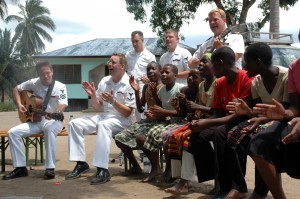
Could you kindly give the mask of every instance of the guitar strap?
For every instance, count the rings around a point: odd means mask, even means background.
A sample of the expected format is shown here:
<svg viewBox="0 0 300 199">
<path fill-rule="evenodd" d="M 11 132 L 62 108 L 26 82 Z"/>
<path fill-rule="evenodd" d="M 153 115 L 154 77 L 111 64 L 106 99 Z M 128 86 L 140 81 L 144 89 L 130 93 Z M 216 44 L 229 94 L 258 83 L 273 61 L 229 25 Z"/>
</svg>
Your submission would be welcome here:
<svg viewBox="0 0 300 199">
<path fill-rule="evenodd" d="M 52 81 L 50 85 L 49 86 L 45 99 L 43 102 L 43 105 L 42 106 L 44 112 L 46 109 L 51 96 L 52 91 L 55 83 L 55 80 L 52 79 Z"/>
</svg>

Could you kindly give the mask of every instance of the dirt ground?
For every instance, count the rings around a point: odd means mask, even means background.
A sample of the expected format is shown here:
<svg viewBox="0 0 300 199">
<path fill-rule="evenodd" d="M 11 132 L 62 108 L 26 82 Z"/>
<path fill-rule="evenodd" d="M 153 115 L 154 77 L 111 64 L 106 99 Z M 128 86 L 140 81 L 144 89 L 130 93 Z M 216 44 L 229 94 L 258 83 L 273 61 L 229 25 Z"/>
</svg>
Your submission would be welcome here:
<svg viewBox="0 0 300 199">
<path fill-rule="evenodd" d="M 177 198 L 187 198 L 208 199 L 212 197 L 205 194 L 213 188 L 213 181 L 209 181 L 205 183 L 193 183 L 193 187 L 190 194 L 182 196 L 174 196 L 164 192 L 165 188 L 172 186 L 171 184 L 154 184 L 142 183 L 141 180 L 146 176 L 130 177 L 125 177 L 121 175 L 125 168 L 119 165 L 119 160 L 109 164 L 109 169 L 112 175 L 111 181 L 102 185 L 90 185 L 90 181 L 96 170 L 93 166 L 89 172 L 83 174 L 82 178 L 65 181 L 65 175 L 72 171 L 76 163 L 68 161 L 68 142 L 67 137 L 57 137 L 57 153 L 56 178 L 51 180 L 43 180 L 44 167 L 43 164 L 34 165 L 34 148 L 30 148 L 30 162 L 32 170 L 29 171 L 29 177 L 5 181 L 2 180 L 3 173 L 0 173 L 0 199 L 5 197 L 14 198 L 17 196 L 24 196 L 20 198 L 25 198 L 25 196 L 38 197 L 46 199 L 72 199 L 103 198 L 108 199 L 117 198 L 121 199 L 126 198 L 141 198 L 145 199 L 156 198 L 170 199 Z M 287 198 L 294 199 L 300 198 L 300 180 L 296 180 L 289 177 L 285 174 L 282 174 L 282 181 Z M 16 112 L 0 112 L 0 129 L 8 129 L 15 125 L 20 123 Z M 248 197 L 250 197 L 254 187 L 254 166 L 253 162 L 249 157 L 247 168 Z M 94 135 L 86 136 L 86 145 L 87 161 L 91 166 L 95 142 Z M 6 151 L 6 173 L 13 170 L 9 148 Z M 66 127 L 69 119 L 69 115 L 72 114 L 76 117 L 88 114 L 96 114 L 94 113 L 68 112 L 64 114 Z M 120 151 L 113 140 L 111 150 L 111 159 L 116 158 Z M 268 198 L 272 198 L 270 194 Z"/>
</svg>

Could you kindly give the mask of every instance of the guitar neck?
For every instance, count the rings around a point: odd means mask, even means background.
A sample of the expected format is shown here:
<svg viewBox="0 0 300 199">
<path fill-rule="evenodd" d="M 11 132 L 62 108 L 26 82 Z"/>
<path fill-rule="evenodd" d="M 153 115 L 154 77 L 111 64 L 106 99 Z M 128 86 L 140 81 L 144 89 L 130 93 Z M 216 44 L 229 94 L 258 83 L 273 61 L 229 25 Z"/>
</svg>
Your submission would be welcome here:
<svg viewBox="0 0 300 199">
<path fill-rule="evenodd" d="M 224 45 L 225 40 L 224 39 L 231 31 L 231 29 L 230 28 L 226 28 L 220 35 L 219 38 L 222 42 Z M 210 51 L 210 53 L 214 53 L 213 52 L 215 49 L 215 47 L 213 46 Z"/>
<path fill-rule="evenodd" d="M 50 114 L 40 109 L 32 108 L 31 107 L 31 112 L 37 113 L 43 115 L 45 115 Z"/>
</svg>

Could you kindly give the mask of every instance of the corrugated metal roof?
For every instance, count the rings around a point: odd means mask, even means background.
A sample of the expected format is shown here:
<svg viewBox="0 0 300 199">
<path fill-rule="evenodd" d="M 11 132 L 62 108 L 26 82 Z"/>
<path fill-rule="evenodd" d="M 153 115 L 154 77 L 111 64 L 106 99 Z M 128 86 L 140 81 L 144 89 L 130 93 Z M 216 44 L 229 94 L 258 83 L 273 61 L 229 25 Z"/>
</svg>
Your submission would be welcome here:
<svg viewBox="0 0 300 199">
<path fill-rule="evenodd" d="M 50 57 L 106 57 L 111 56 L 112 53 L 125 53 L 132 49 L 133 49 L 131 41 L 131 38 L 100 38 L 81 43 L 49 52 L 44 53 L 34 56 L 35 58 Z M 157 46 L 157 42 L 158 38 L 144 38 L 144 46 L 151 52 L 157 56 L 161 55 L 166 51 L 161 48 Z M 196 49 L 180 43 L 179 46 L 188 49 L 192 53 L 194 53 Z"/>
</svg>

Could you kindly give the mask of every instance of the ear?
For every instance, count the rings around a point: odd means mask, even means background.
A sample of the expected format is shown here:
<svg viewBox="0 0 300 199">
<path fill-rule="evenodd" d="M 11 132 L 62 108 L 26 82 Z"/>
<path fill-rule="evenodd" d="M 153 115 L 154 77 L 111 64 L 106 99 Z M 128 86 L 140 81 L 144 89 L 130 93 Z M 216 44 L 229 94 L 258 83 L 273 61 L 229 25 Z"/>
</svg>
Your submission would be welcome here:
<svg viewBox="0 0 300 199">
<path fill-rule="evenodd" d="M 121 68 L 124 70 L 126 70 L 126 68 L 125 64 L 121 64 Z"/>
</svg>

